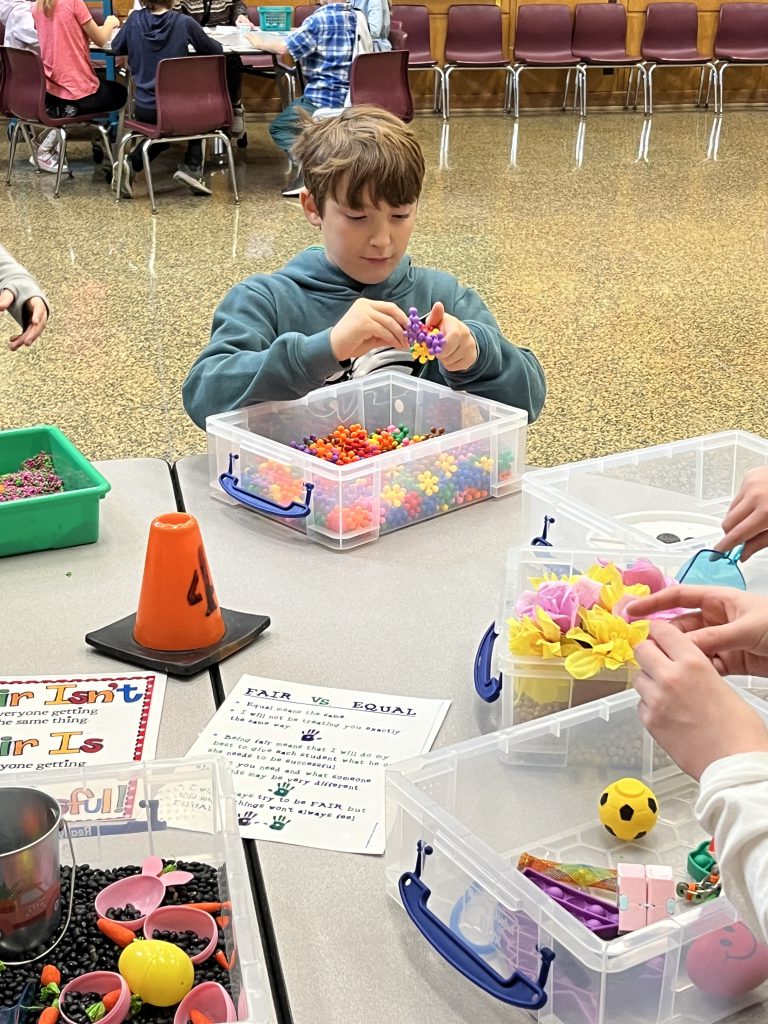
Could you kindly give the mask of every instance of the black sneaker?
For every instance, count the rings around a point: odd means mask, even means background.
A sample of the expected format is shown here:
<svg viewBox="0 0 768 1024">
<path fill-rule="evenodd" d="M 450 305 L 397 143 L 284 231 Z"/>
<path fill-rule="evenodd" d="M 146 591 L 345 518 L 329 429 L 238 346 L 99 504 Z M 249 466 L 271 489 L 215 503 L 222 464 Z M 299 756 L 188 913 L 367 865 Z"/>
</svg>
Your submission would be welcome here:
<svg viewBox="0 0 768 1024">
<path fill-rule="evenodd" d="M 288 198 L 298 197 L 301 191 L 304 187 L 304 180 L 303 175 L 300 171 L 295 178 L 286 186 L 281 191 L 281 196 Z"/>
<path fill-rule="evenodd" d="M 188 186 L 193 193 L 204 195 L 211 195 L 212 191 L 206 183 L 202 173 L 202 168 L 192 168 L 185 164 L 181 164 L 178 169 L 174 174 L 174 179 Z"/>
</svg>

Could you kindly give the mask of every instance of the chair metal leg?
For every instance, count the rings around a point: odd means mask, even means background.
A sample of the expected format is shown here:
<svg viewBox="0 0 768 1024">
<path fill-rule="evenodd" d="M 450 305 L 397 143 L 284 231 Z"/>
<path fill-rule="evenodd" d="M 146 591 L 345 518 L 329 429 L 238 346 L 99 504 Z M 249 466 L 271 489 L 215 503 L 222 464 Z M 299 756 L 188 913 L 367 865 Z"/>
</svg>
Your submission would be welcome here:
<svg viewBox="0 0 768 1024">
<path fill-rule="evenodd" d="M 54 199 L 59 197 L 63 167 L 66 161 L 66 144 L 67 140 L 66 131 L 61 127 L 57 129 L 59 140 L 58 164 L 54 191 L 53 195 Z M 73 176 L 70 170 L 69 177 Z"/>
<path fill-rule="evenodd" d="M 644 112 L 645 116 L 651 116 L 653 111 L 652 106 L 652 76 L 657 65 L 651 65 L 646 71 L 644 83 Z"/>
<path fill-rule="evenodd" d="M 230 176 L 234 197 L 234 201 L 236 205 L 240 205 L 240 199 L 237 186 L 235 165 L 230 140 L 223 132 L 217 132 L 216 137 L 221 139 L 226 149 L 228 161 Z"/>
<path fill-rule="evenodd" d="M 515 119 L 519 119 L 520 80 L 520 76 L 523 69 L 521 66 L 514 70 L 514 115 Z"/>
<path fill-rule="evenodd" d="M 450 77 L 454 69 L 452 66 L 444 68 L 443 89 L 443 100 L 442 105 L 443 119 L 446 120 L 450 117 Z"/>
<path fill-rule="evenodd" d="M 10 144 L 8 166 L 6 178 L 6 185 L 10 185 L 12 171 L 20 128 L 22 122 L 17 120 L 13 127 L 11 135 Z"/>
<path fill-rule="evenodd" d="M 585 119 L 586 115 L 587 80 L 587 69 L 585 64 L 577 68 L 576 81 L 576 89 L 578 90 L 580 82 L 580 117 Z M 574 106 L 576 105 L 574 99 Z"/>
<path fill-rule="evenodd" d="M 700 75 L 700 79 L 698 88 L 697 99 L 695 105 L 697 108 L 701 107 L 701 99 L 703 90 L 704 76 L 706 65 L 702 65 Z M 710 78 L 711 81 L 711 75 Z"/>
<path fill-rule="evenodd" d="M 96 126 L 101 136 L 105 151 L 108 157 L 110 164 L 114 163 L 114 155 L 111 141 L 108 129 L 102 124 L 97 124 Z"/>
<path fill-rule="evenodd" d="M 433 69 L 435 73 L 433 107 L 433 113 L 442 113 L 442 109 L 444 90 L 444 74 L 442 68 L 436 65 Z"/>
<path fill-rule="evenodd" d="M 152 214 L 157 214 L 157 209 L 155 201 L 152 177 L 151 174 L 151 166 L 148 155 L 149 149 L 152 143 L 152 139 L 147 139 L 142 145 L 142 159 L 151 207 Z"/>
<path fill-rule="evenodd" d="M 567 107 L 569 87 L 570 87 L 571 73 L 572 69 L 568 68 L 567 72 L 565 85 L 563 99 L 562 110 L 565 111 Z"/>
<path fill-rule="evenodd" d="M 629 110 L 630 98 L 631 90 L 634 78 L 636 67 L 635 66 L 631 67 L 630 66 L 627 87 L 627 91 L 624 110 Z"/>
<path fill-rule="evenodd" d="M 724 109 L 724 73 L 729 64 L 726 62 L 720 66 L 719 71 L 715 71 L 714 80 L 715 106 L 715 113 L 722 114 Z"/>
<path fill-rule="evenodd" d="M 635 92 L 634 96 L 633 109 L 637 109 L 638 98 L 641 81 L 641 71 L 639 66 L 638 69 L 638 76 L 635 83 Z M 645 104 L 645 96 L 646 82 L 647 80 L 645 74 L 642 78 L 644 94 L 644 106 Z"/>
</svg>

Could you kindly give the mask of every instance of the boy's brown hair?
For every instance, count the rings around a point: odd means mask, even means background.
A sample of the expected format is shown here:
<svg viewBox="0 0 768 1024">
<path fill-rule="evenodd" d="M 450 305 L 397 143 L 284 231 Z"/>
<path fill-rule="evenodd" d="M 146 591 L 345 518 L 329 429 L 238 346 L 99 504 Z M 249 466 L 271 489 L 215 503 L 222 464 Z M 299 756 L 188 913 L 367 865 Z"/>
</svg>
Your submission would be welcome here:
<svg viewBox="0 0 768 1024">
<path fill-rule="evenodd" d="M 307 190 L 313 197 L 319 213 L 323 215 L 326 198 L 330 197 L 353 209 L 362 209 L 365 194 L 376 207 L 383 201 L 394 208 L 415 203 L 421 192 L 425 171 L 424 158 L 419 144 L 412 132 L 398 117 L 376 106 L 360 105 L 345 108 L 340 115 L 317 122 L 309 122 L 292 149 L 292 155 L 301 166 Z"/>
</svg>

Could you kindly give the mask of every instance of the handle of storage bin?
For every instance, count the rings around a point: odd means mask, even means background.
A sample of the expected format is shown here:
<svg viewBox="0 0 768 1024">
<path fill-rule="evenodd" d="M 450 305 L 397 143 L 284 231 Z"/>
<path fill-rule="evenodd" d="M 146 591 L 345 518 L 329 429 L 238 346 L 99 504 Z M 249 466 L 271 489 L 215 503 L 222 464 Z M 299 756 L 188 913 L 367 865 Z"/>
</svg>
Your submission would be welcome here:
<svg viewBox="0 0 768 1024">
<path fill-rule="evenodd" d="M 494 645 L 498 635 L 495 629 L 495 622 L 492 622 L 486 631 L 481 640 L 476 653 L 473 672 L 475 689 L 479 697 L 489 703 L 496 701 L 501 693 L 503 680 L 500 672 L 498 678 L 491 676 L 491 665 Z"/>
<path fill-rule="evenodd" d="M 420 839 L 417 843 L 417 858 L 415 871 L 403 873 L 399 881 L 399 890 L 402 902 L 409 916 L 423 936 L 453 967 L 488 994 L 502 1002 L 529 1010 L 538 1010 L 547 1003 L 547 995 L 544 990 L 552 961 L 556 958 L 554 952 L 546 947 L 540 948 L 541 965 L 538 978 L 534 980 L 521 972 L 514 970 L 509 978 L 504 978 L 488 964 L 458 935 L 430 911 L 426 904 L 432 892 L 420 878 L 424 859 L 434 851 Z"/>
<path fill-rule="evenodd" d="M 252 510 L 284 518 L 303 518 L 310 514 L 310 508 L 311 494 L 314 487 L 312 483 L 305 484 L 305 499 L 303 503 L 294 501 L 285 506 L 246 491 L 238 486 L 238 479 L 233 472 L 234 462 L 239 456 L 234 453 L 229 453 L 229 470 L 219 476 L 219 483 L 223 490 L 232 498 Z"/>
</svg>

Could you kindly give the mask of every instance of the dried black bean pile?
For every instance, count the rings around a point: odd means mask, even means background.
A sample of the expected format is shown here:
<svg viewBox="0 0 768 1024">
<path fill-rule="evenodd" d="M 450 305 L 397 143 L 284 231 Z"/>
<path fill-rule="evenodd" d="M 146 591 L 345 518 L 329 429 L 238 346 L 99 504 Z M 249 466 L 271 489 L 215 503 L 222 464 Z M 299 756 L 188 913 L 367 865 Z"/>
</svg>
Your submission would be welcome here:
<svg viewBox="0 0 768 1024">
<path fill-rule="evenodd" d="M 34 982 L 32 1005 L 38 1005 L 40 972 L 46 963 L 55 965 L 61 973 L 61 987 L 74 978 L 90 971 L 101 970 L 116 971 L 121 950 L 98 930 L 94 899 L 103 888 L 115 881 L 142 872 L 136 864 L 102 871 L 84 864 L 77 867 L 72 919 L 67 933 L 52 953 L 36 963 L 25 967 L 7 966 L 0 974 L 0 1012 L 17 1004 L 28 981 Z M 218 871 L 215 867 L 197 862 L 176 861 L 175 868 L 193 873 L 195 878 L 186 885 L 167 888 L 163 905 L 221 901 L 228 898 L 228 894 L 220 892 Z M 237 1002 L 237 967 L 232 974 L 217 964 L 213 956 L 195 967 L 195 985 L 207 981 L 216 981 L 225 987 Z M 160 1008 L 144 1005 L 135 1017 L 129 1019 L 137 1024 L 172 1024 L 176 1007 Z M 61 868 L 62 927 L 66 919 L 70 888 L 71 868 L 67 865 Z M 14 958 L 22 960 L 43 952 L 52 940 Z M 192 939 L 186 934 L 187 947 L 180 943 L 188 954 L 194 955 Z M 218 948 L 225 949 L 223 933 L 220 927 Z M 34 1022 L 39 1014 L 33 1011 L 26 1020 Z M 79 1016 L 72 1014 L 72 1020 L 82 1020 Z M 84 1016 L 81 1024 L 90 1024 Z M 98 1001 L 91 998 L 85 1005 Z M 229 910 L 222 913 L 229 917 Z"/>
</svg>

